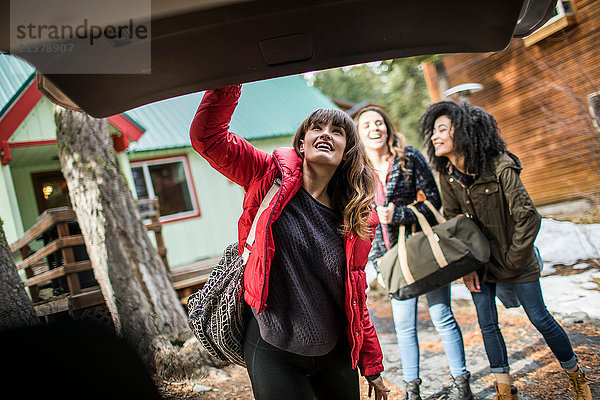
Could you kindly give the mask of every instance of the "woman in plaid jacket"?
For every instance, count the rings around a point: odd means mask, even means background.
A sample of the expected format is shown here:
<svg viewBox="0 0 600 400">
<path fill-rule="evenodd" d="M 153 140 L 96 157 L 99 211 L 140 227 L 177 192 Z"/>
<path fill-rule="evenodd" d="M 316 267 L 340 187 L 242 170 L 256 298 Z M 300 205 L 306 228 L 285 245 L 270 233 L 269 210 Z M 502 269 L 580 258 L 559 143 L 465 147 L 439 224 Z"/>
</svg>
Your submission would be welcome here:
<svg viewBox="0 0 600 400">
<path fill-rule="evenodd" d="M 405 146 L 404 136 L 396 132 L 389 118 L 382 109 L 375 107 L 367 107 L 358 112 L 355 119 L 360 137 L 379 178 L 375 199 L 376 207 L 380 222 L 377 228 L 369 256 L 371 265 L 376 266 L 379 259 L 392 247 L 397 243 L 400 225 L 406 225 L 406 232 L 411 232 L 413 225 L 417 223 L 416 215 L 406 206 L 412 204 L 425 215 L 432 225 L 436 225 L 435 218 L 423 201 L 427 199 L 438 209 L 441 205 L 440 195 L 433 174 L 424 157 L 415 147 Z M 469 384 L 470 376 L 466 366 L 462 334 L 452 312 L 450 302 L 450 285 L 426 293 L 431 318 L 442 340 L 453 379 L 452 399 L 473 399 Z M 420 400 L 419 386 L 421 382 L 419 375 L 419 349 L 417 337 L 417 298 L 403 300 L 391 299 L 396 333 L 401 357 L 403 376 L 406 387 L 406 400 Z"/>
</svg>

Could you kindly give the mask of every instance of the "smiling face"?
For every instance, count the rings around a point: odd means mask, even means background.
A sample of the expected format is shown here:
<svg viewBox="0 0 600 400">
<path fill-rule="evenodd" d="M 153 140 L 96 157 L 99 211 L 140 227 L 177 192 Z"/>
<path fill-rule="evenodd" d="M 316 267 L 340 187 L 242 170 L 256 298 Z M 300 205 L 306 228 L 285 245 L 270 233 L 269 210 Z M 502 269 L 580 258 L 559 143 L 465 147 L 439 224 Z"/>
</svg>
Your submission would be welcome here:
<svg viewBox="0 0 600 400">
<path fill-rule="evenodd" d="M 346 130 L 341 126 L 336 125 L 331 122 L 316 122 L 309 126 L 303 138 L 299 143 L 299 150 L 308 164 L 315 165 L 322 165 L 336 168 L 341 162 L 345 152 L 347 139 L 346 136 Z"/>
<path fill-rule="evenodd" d="M 367 149 L 386 152 L 389 152 L 387 141 L 388 139 L 388 130 L 383 117 L 376 111 L 367 111 L 361 114 L 357 122 L 357 126 L 360 139 Z"/>
<path fill-rule="evenodd" d="M 455 154 L 453 136 L 454 138 L 454 129 L 451 121 L 449 117 L 445 115 L 442 115 L 435 120 L 432 132 L 431 140 L 435 150 L 435 155 L 438 157 L 445 157 L 452 159 Z"/>
</svg>

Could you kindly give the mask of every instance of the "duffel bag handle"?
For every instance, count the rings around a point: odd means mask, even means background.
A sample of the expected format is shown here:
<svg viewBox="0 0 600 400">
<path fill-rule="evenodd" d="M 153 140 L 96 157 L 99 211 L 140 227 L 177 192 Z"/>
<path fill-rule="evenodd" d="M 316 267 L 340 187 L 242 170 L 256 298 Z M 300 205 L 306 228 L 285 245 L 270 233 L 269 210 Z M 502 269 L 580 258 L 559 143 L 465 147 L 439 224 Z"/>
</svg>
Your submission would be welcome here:
<svg viewBox="0 0 600 400">
<path fill-rule="evenodd" d="M 432 204 L 429 200 L 422 201 L 430 210 L 436 219 L 438 223 L 439 224 L 445 222 L 446 222 L 446 220 L 442 215 Z"/>
<path fill-rule="evenodd" d="M 439 244 L 439 239 L 424 215 L 416 209 L 417 208 L 409 204 L 408 208 L 411 209 L 416 216 L 421 227 L 428 240 L 430 247 L 438 265 L 442 268 L 448 265 L 448 262 L 443 253 Z M 398 258 L 402 273 L 407 283 L 410 284 L 416 282 L 410 271 L 408 264 L 405 231 L 405 227 L 402 223 L 399 230 L 398 245 Z M 434 215 L 439 224 L 446 221 L 443 217 L 427 199 L 424 202 Z"/>
</svg>

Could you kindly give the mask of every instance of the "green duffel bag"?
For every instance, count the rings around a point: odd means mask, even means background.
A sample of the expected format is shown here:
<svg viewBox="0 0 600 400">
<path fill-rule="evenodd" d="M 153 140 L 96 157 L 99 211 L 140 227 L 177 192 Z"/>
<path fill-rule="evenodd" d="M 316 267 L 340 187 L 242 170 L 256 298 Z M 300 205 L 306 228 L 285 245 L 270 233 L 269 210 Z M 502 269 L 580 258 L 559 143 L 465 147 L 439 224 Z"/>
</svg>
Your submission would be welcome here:
<svg viewBox="0 0 600 400">
<path fill-rule="evenodd" d="M 379 261 L 379 269 L 388 293 L 396 299 L 401 300 L 412 298 L 446 285 L 459 278 L 481 267 L 489 261 L 490 253 L 489 242 L 479 227 L 470 216 L 460 215 L 446 221 L 440 213 L 428 200 L 424 202 L 433 213 L 438 221 L 438 225 L 431 227 L 425 216 L 413 206 L 408 206 L 416 215 L 422 230 L 405 239 L 405 226 L 401 225 L 397 244 L 388 251 Z"/>
</svg>

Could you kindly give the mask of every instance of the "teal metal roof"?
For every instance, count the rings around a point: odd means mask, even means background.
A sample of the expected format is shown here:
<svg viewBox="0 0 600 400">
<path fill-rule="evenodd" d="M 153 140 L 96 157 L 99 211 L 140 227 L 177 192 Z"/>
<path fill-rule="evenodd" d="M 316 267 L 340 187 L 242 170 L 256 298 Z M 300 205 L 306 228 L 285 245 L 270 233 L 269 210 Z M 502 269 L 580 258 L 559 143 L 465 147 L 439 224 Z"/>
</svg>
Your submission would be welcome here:
<svg viewBox="0 0 600 400">
<path fill-rule="evenodd" d="M 17 57 L 0 53 L 0 117 L 5 113 L 13 102 L 28 85 L 35 75 L 35 69 L 29 64 Z"/>
<path fill-rule="evenodd" d="M 318 108 L 339 108 L 317 89 L 309 86 L 302 77 L 297 75 L 244 84 L 238 106 L 232 118 L 230 130 L 249 140 L 289 135 L 293 135 L 300 124 L 311 112 Z M 128 151 L 133 152 L 190 146 L 189 128 L 204 92 L 200 92 L 153 103 L 125 112 L 125 114 L 147 130 L 138 142 L 132 142 Z"/>
</svg>

